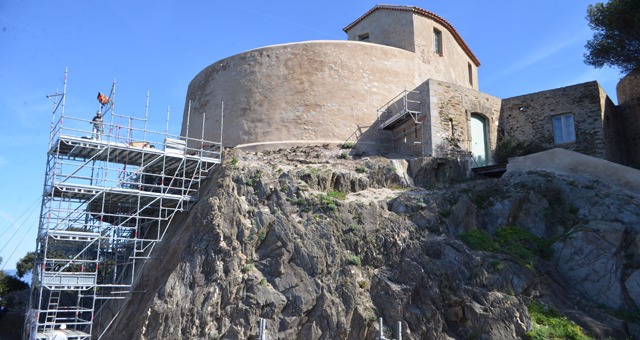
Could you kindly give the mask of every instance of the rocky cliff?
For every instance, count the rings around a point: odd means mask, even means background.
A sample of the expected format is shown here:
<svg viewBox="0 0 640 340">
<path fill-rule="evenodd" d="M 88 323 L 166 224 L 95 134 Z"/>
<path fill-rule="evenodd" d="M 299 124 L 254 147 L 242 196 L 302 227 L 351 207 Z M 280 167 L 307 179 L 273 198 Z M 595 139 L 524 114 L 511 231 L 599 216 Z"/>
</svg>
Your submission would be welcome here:
<svg viewBox="0 0 640 340">
<path fill-rule="evenodd" d="M 387 338 L 397 337 L 396 326 L 401 321 L 403 339 L 523 339 L 532 328 L 530 305 L 547 306 L 577 324 L 592 338 L 615 338 L 640 337 L 640 200 L 598 182 L 576 176 L 564 177 L 543 173 L 510 173 L 501 178 L 456 182 L 451 180 L 457 169 L 454 162 L 439 160 L 410 164 L 379 157 L 352 157 L 327 147 L 302 147 L 261 153 L 228 150 L 224 163 L 211 174 L 197 205 L 171 229 L 146 267 L 131 300 L 110 328 L 105 338 L 145 339 L 256 339 L 260 318 L 265 318 L 268 339 L 375 339 L 378 335 L 378 318 L 383 318 Z"/>
</svg>

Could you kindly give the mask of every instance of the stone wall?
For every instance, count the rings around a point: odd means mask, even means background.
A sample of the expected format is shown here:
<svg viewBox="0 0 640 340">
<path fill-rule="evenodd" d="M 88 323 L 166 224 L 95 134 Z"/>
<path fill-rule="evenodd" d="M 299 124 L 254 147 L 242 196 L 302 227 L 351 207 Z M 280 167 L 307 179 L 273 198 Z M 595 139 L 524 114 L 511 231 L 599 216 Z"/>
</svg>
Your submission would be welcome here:
<svg viewBox="0 0 640 340">
<path fill-rule="evenodd" d="M 486 119 L 488 124 L 486 143 L 491 151 L 495 149 L 500 109 L 500 99 L 474 90 L 453 84 L 432 79 L 430 79 L 414 90 L 421 92 L 422 106 L 422 113 L 417 117 L 417 121 L 410 119 L 399 125 L 390 132 L 385 142 L 391 142 L 393 153 L 411 157 L 445 157 L 461 159 L 466 159 L 471 153 L 471 140 L 470 123 L 472 114 L 478 114 Z M 488 161 L 492 162 L 491 153 L 488 153 Z"/>
<path fill-rule="evenodd" d="M 487 120 L 488 125 L 486 142 L 490 150 L 495 150 L 501 103 L 500 99 L 475 90 L 436 80 L 431 79 L 425 84 L 429 95 L 427 110 L 429 114 L 431 137 L 431 154 L 438 157 L 446 156 L 461 151 L 468 154 L 471 149 L 471 135 L 470 130 L 471 114 L 478 114 Z M 488 154 L 489 160 L 491 163 L 491 153 Z"/>
<path fill-rule="evenodd" d="M 520 140 L 537 142 L 548 148 L 559 147 L 604 159 L 617 158 L 617 154 L 609 155 L 606 150 L 614 148 L 613 143 L 610 147 L 606 145 L 616 139 L 611 134 L 609 142 L 606 137 L 604 120 L 606 115 L 612 118 L 615 110 L 610 100 L 601 89 L 597 82 L 593 81 L 585 83 L 504 99 L 502 103 L 500 124 L 505 134 Z M 552 118 L 557 114 L 574 114 L 575 142 L 554 145 Z"/>
<path fill-rule="evenodd" d="M 624 122 L 622 129 L 625 137 L 625 144 L 627 148 L 628 164 L 636 168 L 640 168 L 640 70 L 636 70 L 625 77 L 619 82 L 616 89 L 619 104 L 618 109 Z"/>
</svg>

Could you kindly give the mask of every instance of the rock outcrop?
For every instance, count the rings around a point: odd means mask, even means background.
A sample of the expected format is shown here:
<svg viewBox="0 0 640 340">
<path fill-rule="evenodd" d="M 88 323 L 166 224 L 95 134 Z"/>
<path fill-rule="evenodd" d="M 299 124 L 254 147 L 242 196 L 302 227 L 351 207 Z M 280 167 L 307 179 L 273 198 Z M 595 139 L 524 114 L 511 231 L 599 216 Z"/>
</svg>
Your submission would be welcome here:
<svg viewBox="0 0 640 340">
<path fill-rule="evenodd" d="M 266 318 L 268 339 L 377 339 L 379 317 L 390 327 L 382 330 L 388 338 L 396 337 L 396 325 L 401 322 L 403 339 L 522 339 L 532 327 L 528 307 L 534 300 L 559 310 L 595 338 L 640 337 L 638 314 L 640 290 L 640 202 L 636 197 L 620 194 L 601 183 L 577 177 L 563 177 L 542 173 L 514 173 L 501 178 L 454 183 L 431 164 L 419 165 L 395 162 L 408 168 L 399 171 L 390 160 L 379 157 L 344 159 L 335 150 L 321 147 L 302 147 L 272 152 L 246 153 L 234 149 L 227 152 L 224 163 L 212 173 L 196 207 L 172 227 L 146 266 L 132 298 L 108 331 L 107 338 L 140 339 L 257 339 L 259 319 Z M 474 250 L 458 238 L 476 230 L 493 236 L 506 226 L 518 227 L 550 245 L 553 254 L 517 252 L 506 249 Z M 423 187 L 411 187 L 406 176 Z"/>
</svg>

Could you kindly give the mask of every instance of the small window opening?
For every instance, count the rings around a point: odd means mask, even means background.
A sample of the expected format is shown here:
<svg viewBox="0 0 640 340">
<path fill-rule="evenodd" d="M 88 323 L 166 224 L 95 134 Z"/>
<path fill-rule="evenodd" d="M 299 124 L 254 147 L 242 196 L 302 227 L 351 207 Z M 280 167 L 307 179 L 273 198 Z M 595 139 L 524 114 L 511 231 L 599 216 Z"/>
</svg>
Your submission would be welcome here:
<svg viewBox="0 0 640 340">
<path fill-rule="evenodd" d="M 455 136 L 455 130 L 454 123 L 452 118 L 450 118 L 449 121 L 450 122 L 451 136 L 453 139 Z"/>
<path fill-rule="evenodd" d="M 439 30 L 435 28 L 434 29 L 434 52 L 442 56 L 443 55 L 442 36 L 442 32 Z"/>
<path fill-rule="evenodd" d="M 358 39 L 359 41 L 368 42 L 370 41 L 369 33 L 366 33 L 358 35 Z"/>
<path fill-rule="evenodd" d="M 552 121 L 554 137 L 554 143 L 559 144 L 575 142 L 575 137 L 574 118 L 573 114 L 563 114 L 563 115 L 552 116 Z"/>
<path fill-rule="evenodd" d="M 470 63 L 468 63 L 468 72 L 469 84 L 473 86 L 473 69 Z"/>
</svg>

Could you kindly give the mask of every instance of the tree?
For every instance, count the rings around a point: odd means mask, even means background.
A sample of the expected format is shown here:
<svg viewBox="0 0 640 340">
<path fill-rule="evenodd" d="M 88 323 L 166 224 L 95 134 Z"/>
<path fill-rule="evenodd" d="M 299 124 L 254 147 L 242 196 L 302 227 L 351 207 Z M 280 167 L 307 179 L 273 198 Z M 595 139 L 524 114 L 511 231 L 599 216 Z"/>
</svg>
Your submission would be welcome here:
<svg viewBox="0 0 640 340">
<path fill-rule="evenodd" d="M 619 67 L 623 73 L 628 73 L 640 66 L 640 0 L 611 0 L 605 4 L 599 2 L 594 5 L 589 5 L 587 11 L 587 18 L 590 28 L 595 31 L 593 38 L 587 42 L 586 47 L 587 51 L 584 55 L 585 63 L 600 68 L 606 66 Z"/>
<path fill-rule="evenodd" d="M 21 278 L 32 271 L 34 267 L 35 257 L 35 252 L 28 252 L 27 254 L 16 263 L 16 267 L 17 271 L 16 275 Z"/>
</svg>

